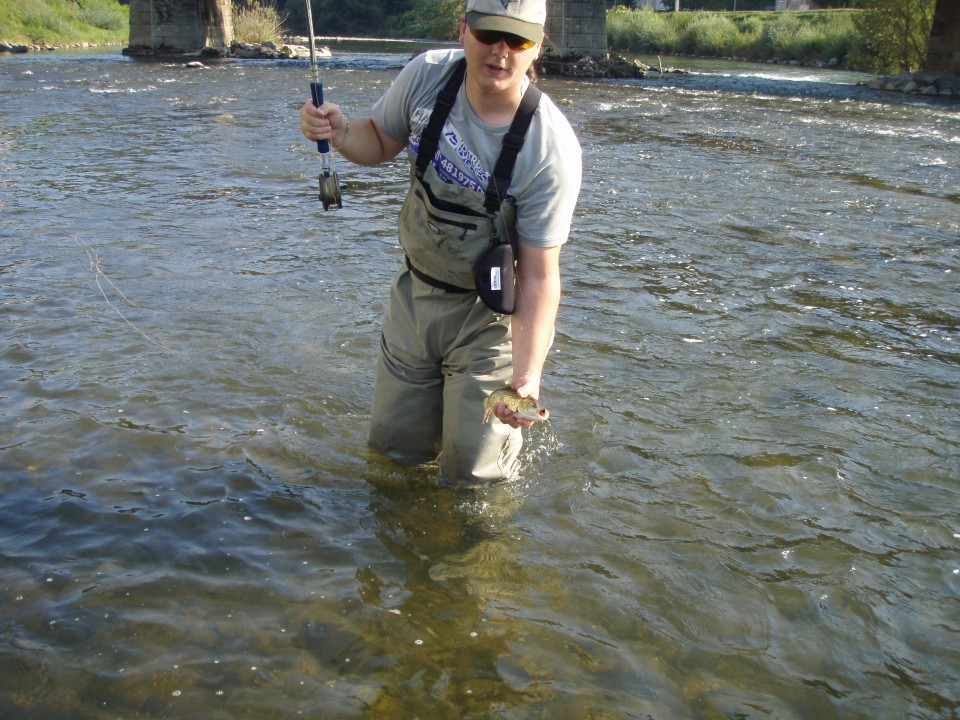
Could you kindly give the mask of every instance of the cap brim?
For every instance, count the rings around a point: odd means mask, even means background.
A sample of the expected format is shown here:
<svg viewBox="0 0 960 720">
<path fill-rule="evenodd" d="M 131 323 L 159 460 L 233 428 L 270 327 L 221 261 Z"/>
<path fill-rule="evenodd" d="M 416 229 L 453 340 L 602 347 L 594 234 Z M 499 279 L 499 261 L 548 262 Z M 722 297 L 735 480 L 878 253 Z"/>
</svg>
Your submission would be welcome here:
<svg viewBox="0 0 960 720">
<path fill-rule="evenodd" d="M 478 30 L 486 30 L 510 33 L 538 43 L 542 42 L 544 35 L 543 26 L 536 23 L 529 23 L 517 19 L 499 15 L 492 15 L 474 12 L 469 12 L 465 15 L 468 27 Z"/>
</svg>

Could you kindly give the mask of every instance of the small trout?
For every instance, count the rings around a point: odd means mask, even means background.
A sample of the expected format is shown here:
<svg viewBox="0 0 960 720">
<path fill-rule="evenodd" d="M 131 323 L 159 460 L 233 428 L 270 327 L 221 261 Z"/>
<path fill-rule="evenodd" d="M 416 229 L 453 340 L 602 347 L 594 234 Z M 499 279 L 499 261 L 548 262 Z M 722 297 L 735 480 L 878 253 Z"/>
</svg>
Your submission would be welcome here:
<svg viewBox="0 0 960 720">
<path fill-rule="evenodd" d="M 532 421 L 547 420 L 550 415 L 549 411 L 533 398 L 520 398 L 512 388 L 504 388 L 495 391 L 484 400 L 485 411 L 482 422 L 486 423 L 493 414 L 494 406 L 498 403 L 503 403 L 519 418 Z"/>
</svg>

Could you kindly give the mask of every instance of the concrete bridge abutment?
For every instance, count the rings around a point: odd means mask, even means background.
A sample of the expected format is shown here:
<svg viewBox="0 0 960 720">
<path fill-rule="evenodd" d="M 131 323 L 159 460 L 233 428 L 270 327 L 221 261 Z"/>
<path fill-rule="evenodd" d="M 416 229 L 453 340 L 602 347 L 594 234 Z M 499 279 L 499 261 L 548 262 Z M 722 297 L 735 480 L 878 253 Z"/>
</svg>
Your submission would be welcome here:
<svg viewBox="0 0 960 720">
<path fill-rule="evenodd" d="M 126 53 L 140 55 L 163 54 L 196 54 L 206 47 L 228 47 L 233 39 L 231 0 L 130 0 L 130 40 Z"/>
<path fill-rule="evenodd" d="M 543 50 L 545 57 L 559 59 L 581 58 L 587 55 L 602 58 L 607 55 L 606 0 L 547 0 L 547 17 Z"/>
<path fill-rule="evenodd" d="M 955 0 L 938 0 L 928 47 L 927 59 L 925 69 L 929 73 L 960 78 L 960 3 Z"/>
</svg>

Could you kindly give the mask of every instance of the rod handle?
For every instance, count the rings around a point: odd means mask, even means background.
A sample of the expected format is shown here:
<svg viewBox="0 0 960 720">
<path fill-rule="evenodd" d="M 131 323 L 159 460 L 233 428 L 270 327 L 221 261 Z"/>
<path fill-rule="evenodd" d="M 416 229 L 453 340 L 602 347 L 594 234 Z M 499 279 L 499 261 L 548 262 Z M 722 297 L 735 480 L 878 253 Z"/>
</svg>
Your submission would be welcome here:
<svg viewBox="0 0 960 720">
<path fill-rule="evenodd" d="M 323 104 L 323 87 L 322 82 L 311 82 L 310 87 L 314 104 L 318 107 Z M 318 151 L 323 154 L 328 154 L 330 149 L 328 140 L 318 140 L 317 145 Z"/>
</svg>

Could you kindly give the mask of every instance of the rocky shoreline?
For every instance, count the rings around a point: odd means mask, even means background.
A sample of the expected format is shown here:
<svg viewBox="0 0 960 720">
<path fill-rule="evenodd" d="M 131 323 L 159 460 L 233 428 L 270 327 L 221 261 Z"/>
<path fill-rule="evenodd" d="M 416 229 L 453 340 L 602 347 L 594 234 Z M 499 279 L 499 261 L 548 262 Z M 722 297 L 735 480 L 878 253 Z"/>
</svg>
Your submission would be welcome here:
<svg viewBox="0 0 960 720">
<path fill-rule="evenodd" d="M 875 78 L 862 84 L 871 89 L 920 95 L 933 96 L 960 96 L 960 78 L 937 76 L 922 73 L 901 73 L 900 75 Z"/>
<path fill-rule="evenodd" d="M 43 44 L 28 44 L 12 43 L 0 41 L 0 54 L 24 54 L 32 52 L 58 51 L 74 49 L 84 49 L 100 47 L 117 47 L 120 45 L 108 44 L 101 44 L 85 42 L 80 42 L 68 44 L 51 45 Z"/>
</svg>

